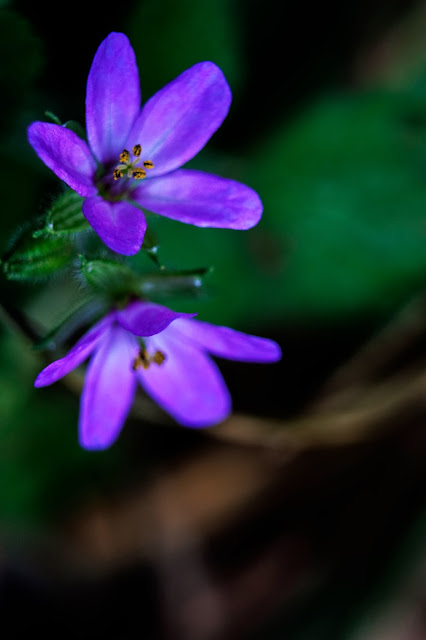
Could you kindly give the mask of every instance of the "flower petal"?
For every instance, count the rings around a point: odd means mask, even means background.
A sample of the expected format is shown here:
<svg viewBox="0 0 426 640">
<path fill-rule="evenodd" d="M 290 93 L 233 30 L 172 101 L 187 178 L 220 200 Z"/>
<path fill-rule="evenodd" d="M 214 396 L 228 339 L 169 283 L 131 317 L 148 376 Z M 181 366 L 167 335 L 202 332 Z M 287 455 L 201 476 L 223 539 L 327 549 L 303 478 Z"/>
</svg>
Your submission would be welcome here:
<svg viewBox="0 0 426 640">
<path fill-rule="evenodd" d="M 86 123 L 89 143 L 92 150 L 102 164 L 118 161 L 118 157 L 125 145 L 129 131 L 138 115 L 140 107 L 140 90 L 138 69 L 134 52 L 127 37 L 123 34 L 112 32 L 100 45 L 96 53 L 88 76 L 86 98 Z"/>
<path fill-rule="evenodd" d="M 50 385 L 66 375 L 82 363 L 92 352 L 98 344 L 105 336 L 114 318 L 112 314 L 108 314 L 81 337 L 68 353 L 66 356 L 52 363 L 40 372 L 34 383 L 34 387 L 41 387 Z"/>
<path fill-rule="evenodd" d="M 146 180 L 133 192 L 133 196 L 141 206 L 155 213 L 186 223 L 201 227 L 214 227 L 244 230 L 252 227 L 257 224 L 262 214 L 262 204 L 257 193 L 245 185 L 238 182 L 195 170 L 177 170 L 167 175 L 150 180 Z"/>
<path fill-rule="evenodd" d="M 150 302 L 144 302 L 136 301 L 131 303 L 124 309 L 116 312 L 116 319 L 121 325 L 125 329 L 138 336 L 147 337 L 158 333 L 162 331 L 172 322 L 177 318 L 192 317 L 197 314 L 180 313 L 171 310 L 166 307 Z"/>
<path fill-rule="evenodd" d="M 82 395 L 79 425 L 79 438 L 81 446 L 88 449 L 104 449 L 111 445 L 119 435 L 128 413 L 134 397 L 137 379 L 132 369 L 132 360 L 136 357 L 138 350 L 137 342 L 133 336 L 116 326 L 111 328 L 107 338 L 99 347 L 91 360 L 87 371 Z"/>
<path fill-rule="evenodd" d="M 152 97 L 144 106 L 141 113 L 129 135 L 128 145 L 141 144 L 143 149 L 143 158 L 152 160 L 155 168 L 149 172 L 150 177 L 166 173 L 182 165 L 196 155 L 222 123 L 228 112 L 232 98 L 229 86 L 221 70 L 213 62 L 201 62 L 186 70 Z"/>
<path fill-rule="evenodd" d="M 62 180 L 83 197 L 87 197 L 96 194 L 97 189 L 94 183 L 96 164 L 87 143 L 71 130 L 52 123 L 34 122 L 28 128 L 28 138 L 29 142 L 43 162 Z"/>
<path fill-rule="evenodd" d="M 181 424 L 191 427 L 207 427 L 222 421 L 227 417 L 231 409 L 231 400 L 229 392 L 221 375 L 215 363 L 203 352 L 190 343 L 176 338 L 167 329 L 163 332 L 146 340 L 147 348 L 150 353 L 159 349 L 165 356 L 165 361 L 159 365 L 152 363 L 147 370 L 138 369 L 137 374 L 142 385 L 158 404 Z"/>
<path fill-rule="evenodd" d="M 216 356 L 228 359 L 249 362 L 265 363 L 280 360 L 282 353 L 279 345 L 272 340 L 240 332 L 227 327 L 214 325 L 201 321 L 182 318 L 173 325 L 173 331 L 180 335 L 193 344 L 208 351 Z"/>
<path fill-rule="evenodd" d="M 99 196 L 95 196 L 84 201 L 82 208 L 83 213 L 89 223 L 107 246 L 115 252 L 126 255 L 132 255 L 138 252 L 142 244 L 147 224 L 143 212 L 125 201 L 109 202 L 104 200 Z"/>
</svg>

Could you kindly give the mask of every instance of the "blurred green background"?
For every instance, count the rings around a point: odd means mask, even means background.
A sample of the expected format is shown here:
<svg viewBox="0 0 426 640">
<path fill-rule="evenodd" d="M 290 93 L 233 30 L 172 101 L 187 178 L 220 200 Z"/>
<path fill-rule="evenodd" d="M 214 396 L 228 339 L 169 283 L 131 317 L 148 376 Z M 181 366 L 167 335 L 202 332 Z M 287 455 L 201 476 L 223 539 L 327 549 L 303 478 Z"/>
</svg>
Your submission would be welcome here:
<svg viewBox="0 0 426 640">
<path fill-rule="evenodd" d="M 62 191 L 61 183 L 40 161 L 26 141 L 26 127 L 50 110 L 62 120 L 84 121 L 85 84 L 93 56 L 101 40 L 112 30 L 126 32 L 136 52 L 144 101 L 183 70 L 200 60 L 212 60 L 222 68 L 234 94 L 229 117 L 190 166 L 244 182 L 257 190 L 264 204 L 264 216 L 256 228 L 246 232 L 199 229 L 154 216 L 150 221 L 159 242 L 160 260 L 170 269 L 212 267 L 199 296 L 170 296 L 164 303 L 179 310 L 198 311 L 200 318 L 278 340 L 284 351 L 283 361 L 273 368 L 220 362 L 233 396 L 235 413 L 280 421 L 302 417 L 328 377 L 424 294 L 426 266 L 426 88 L 425 3 L 412 0 L 300 3 L 295 0 L 130 1 L 111 8 L 76 1 L 68 6 L 9 0 L 0 3 L 0 77 L 2 89 L 0 132 L 2 215 L 0 221 L 0 251 L 5 254 L 14 235 L 39 217 Z M 285 638 L 289 640 L 415 640 L 425 635 L 414 623 L 418 602 L 426 598 L 426 588 L 403 587 L 417 566 L 424 566 L 424 441 L 418 433 L 426 412 L 415 402 L 409 417 L 394 416 L 382 440 L 338 450 L 324 442 L 320 454 L 280 476 L 287 447 L 271 454 L 280 471 L 271 481 L 267 514 L 249 501 L 235 511 L 233 528 L 223 523 L 223 553 L 209 547 L 210 535 L 202 536 L 200 565 L 210 571 L 204 600 L 194 602 L 184 626 L 176 617 L 180 576 L 197 574 L 193 559 L 197 547 L 188 533 L 177 561 L 160 560 L 144 546 L 144 564 L 136 553 L 100 569 L 88 552 L 81 568 L 81 550 L 72 535 L 64 536 L 64 524 L 96 505 L 126 501 L 136 487 L 148 488 L 176 467 L 225 451 L 238 462 L 246 437 L 219 444 L 214 435 L 176 428 L 150 407 L 145 421 L 138 412 L 129 419 L 117 444 L 104 453 L 85 453 L 77 445 L 78 394 L 61 382 L 46 390 L 33 390 L 33 379 L 56 352 L 34 350 L 31 332 L 42 337 L 87 295 L 75 264 L 33 284 L 0 279 L 2 311 L 0 333 L 0 605 L 6 625 L 18 603 L 30 612 L 28 620 L 50 632 L 57 616 L 72 613 L 89 637 L 130 637 L 137 623 L 142 637 L 223 638 Z M 286 552 L 308 567 L 295 594 L 274 596 L 297 570 L 286 565 L 274 579 L 265 571 L 246 579 L 263 584 L 263 599 L 252 590 L 214 587 L 215 568 L 239 581 L 260 549 L 276 550 L 276 535 L 292 531 Z M 425 361 L 424 309 L 421 305 L 416 337 L 393 363 L 392 376 L 408 363 Z M 339 538 L 340 514 L 354 501 L 354 529 L 364 535 L 364 547 L 350 526 Z M 141 272 L 156 268 L 143 252 L 128 262 Z M 331 563 L 325 539 L 341 551 L 337 564 Z M 247 455 L 265 456 L 261 434 Z M 98 615 L 114 602 L 113 627 Z M 241 620 L 256 606 L 259 614 L 246 629 Z M 362 575 L 353 571 L 360 553 L 366 568 Z M 408 624 L 387 624 L 389 611 Z M 200 478 L 212 470 L 199 464 Z M 263 470 L 253 470 L 262 486 Z M 244 517 L 254 528 L 245 534 Z M 376 509 L 389 499 L 389 509 Z M 374 564 L 379 548 L 384 555 Z M 221 457 L 214 473 L 221 473 Z"/>
</svg>

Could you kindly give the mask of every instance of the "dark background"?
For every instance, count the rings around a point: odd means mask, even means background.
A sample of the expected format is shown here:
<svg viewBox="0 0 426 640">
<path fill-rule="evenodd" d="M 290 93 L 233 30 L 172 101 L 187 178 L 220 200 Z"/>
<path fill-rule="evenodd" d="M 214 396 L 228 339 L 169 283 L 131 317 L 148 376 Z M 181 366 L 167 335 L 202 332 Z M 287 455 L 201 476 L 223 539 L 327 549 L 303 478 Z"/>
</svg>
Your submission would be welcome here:
<svg viewBox="0 0 426 640">
<path fill-rule="evenodd" d="M 141 394 L 118 442 L 107 452 L 89 453 L 77 445 L 78 376 L 42 390 L 32 389 L 35 375 L 55 354 L 33 349 L 34 339 L 47 333 L 83 295 L 76 266 L 35 283 L 1 279 L 0 374 L 0 610 L 4 637 L 17 637 L 41 629 L 48 638 L 72 632 L 84 638 L 127 637 L 203 639 L 256 638 L 299 640 L 423 640 L 425 636 L 425 501 L 425 249 L 426 11 L 424 3 L 405 0 L 339 3 L 167 0 L 160 2 L 131 1 L 114 6 L 77 2 L 67 5 L 11 1 L 0 4 L 1 100 L 0 135 L 2 214 L 0 224 L 0 249 L 7 252 L 12 236 L 43 213 L 61 189 L 58 179 L 42 164 L 26 141 L 26 127 L 50 110 L 62 120 L 84 121 L 85 85 L 93 54 L 110 30 L 126 32 L 137 54 L 144 100 L 190 65 L 210 58 L 223 69 L 234 95 L 229 117 L 191 166 L 243 181 L 257 190 L 264 203 L 264 216 L 256 228 L 247 232 L 197 229 L 167 220 L 153 220 L 162 259 L 170 268 L 214 267 L 199 298 L 172 298 L 166 304 L 180 310 L 197 310 L 203 319 L 278 340 L 284 352 L 281 363 L 269 366 L 219 362 L 234 399 L 234 414 L 223 426 L 199 432 L 175 426 Z M 134 268 L 148 269 L 144 255 L 132 259 Z"/>
</svg>

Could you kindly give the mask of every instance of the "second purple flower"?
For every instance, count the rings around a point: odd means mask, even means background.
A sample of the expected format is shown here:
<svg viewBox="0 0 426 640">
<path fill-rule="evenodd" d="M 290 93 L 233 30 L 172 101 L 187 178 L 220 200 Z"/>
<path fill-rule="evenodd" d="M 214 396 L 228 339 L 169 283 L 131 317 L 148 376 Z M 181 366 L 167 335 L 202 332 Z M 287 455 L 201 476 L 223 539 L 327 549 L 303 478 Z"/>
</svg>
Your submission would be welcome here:
<svg viewBox="0 0 426 640">
<path fill-rule="evenodd" d="M 199 171 L 179 168 L 197 154 L 223 122 L 231 104 L 231 92 L 221 70 L 212 62 L 201 62 L 188 69 L 148 100 L 142 109 L 138 71 L 134 52 L 125 34 L 112 32 L 100 45 L 93 61 L 87 81 L 86 112 L 87 143 L 71 130 L 57 124 L 34 122 L 28 129 L 29 142 L 46 165 L 61 179 L 84 198 L 83 214 L 106 245 L 115 252 L 130 255 L 137 253 L 142 244 L 147 224 L 141 208 L 186 223 L 202 227 L 216 227 L 246 230 L 258 223 L 262 213 L 262 204 L 256 192 L 241 183 Z"/>
<path fill-rule="evenodd" d="M 105 449 L 115 441 L 119 434 L 132 404 L 138 382 L 155 401 L 178 422 L 189 427 L 207 427 L 224 420 L 231 412 L 231 398 L 225 383 L 211 355 L 223 358 L 248 362 L 269 363 L 278 361 L 281 356 L 280 346 L 274 341 L 193 319 L 194 314 L 177 313 L 161 305 L 135 300 L 123 309 L 112 311 L 89 330 L 64 357 L 47 366 L 36 378 L 35 387 L 42 387 L 54 383 L 90 357 L 90 362 L 85 378 L 80 410 L 79 437 L 81 445 L 88 449 Z"/>
</svg>

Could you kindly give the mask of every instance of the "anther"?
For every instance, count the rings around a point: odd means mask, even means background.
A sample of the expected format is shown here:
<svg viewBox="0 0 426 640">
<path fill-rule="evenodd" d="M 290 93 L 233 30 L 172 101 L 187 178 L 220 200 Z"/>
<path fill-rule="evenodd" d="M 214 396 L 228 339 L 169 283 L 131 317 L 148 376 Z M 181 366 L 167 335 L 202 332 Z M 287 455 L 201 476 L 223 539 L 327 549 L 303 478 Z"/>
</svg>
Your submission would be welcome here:
<svg viewBox="0 0 426 640">
<path fill-rule="evenodd" d="M 137 168 L 132 171 L 132 177 L 137 180 L 142 179 L 146 177 L 146 172 L 141 168 Z"/>
<path fill-rule="evenodd" d="M 115 170 L 114 168 L 113 176 L 114 180 L 117 180 L 123 177 L 123 172 L 120 170 L 116 168 Z"/>
<path fill-rule="evenodd" d="M 152 357 L 152 361 L 156 363 L 158 365 L 160 365 L 165 361 L 166 357 L 164 353 L 158 350 L 157 350 Z"/>
<path fill-rule="evenodd" d="M 130 154 L 128 150 L 126 149 L 124 149 L 121 153 L 119 158 L 121 163 L 125 163 L 126 164 L 129 162 L 130 158 Z"/>
<path fill-rule="evenodd" d="M 143 165 L 145 168 L 149 170 L 154 168 L 154 163 L 150 160 L 145 160 L 144 162 L 143 160 Z"/>
<path fill-rule="evenodd" d="M 135 359 L 132 367 L 135 372 L 138 368 L 143 367 L 145 370 L 148 369 L 150 362 L 150 358 L 148 353 L 145 348 L 141 348 L 138 355 Z"/>
<path fill-rule="evenodd" d="M 164 353 L 158 350 L 151 356 L 143 346 L 141 348 L 137 356 L 133 362 L 132 369 L 135 371 L 141 368 L 147 370 L 152 362 L 157 363 L 155 364 L 160 365 L 167 359 Z"/>
<path fill-rule="evenodd" d="M 138 157 L 140 156 L 142 151 L 142 146 L 139 144 L 137 144 L 133 146 L 132 152 L 134 156 Z"/>
</svg>

